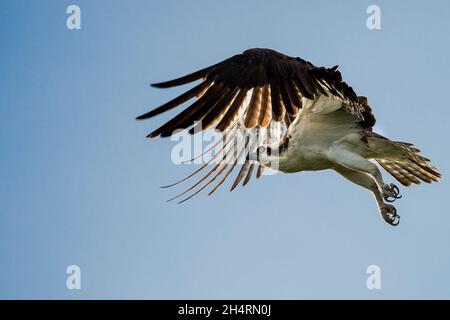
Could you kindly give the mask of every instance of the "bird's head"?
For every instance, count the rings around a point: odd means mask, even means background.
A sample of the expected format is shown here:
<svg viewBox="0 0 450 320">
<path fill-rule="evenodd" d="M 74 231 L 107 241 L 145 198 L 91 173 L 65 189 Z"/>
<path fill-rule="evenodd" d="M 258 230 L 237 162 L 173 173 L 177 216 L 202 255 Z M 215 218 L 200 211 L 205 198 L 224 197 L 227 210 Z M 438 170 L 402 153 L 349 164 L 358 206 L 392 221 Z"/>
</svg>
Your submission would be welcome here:
<svg viewBox="0 0 450 320">
<path fill-rule="evenodd" d="M 257 161 L 260 164 L 266 167 L 271 168 L 277 170 L 279 165 L 280 156 L 279 147 L 272 145 L 260 145 L 254 152 L 250 152 L 248 156 L 249 160 Z"/>
</svg>

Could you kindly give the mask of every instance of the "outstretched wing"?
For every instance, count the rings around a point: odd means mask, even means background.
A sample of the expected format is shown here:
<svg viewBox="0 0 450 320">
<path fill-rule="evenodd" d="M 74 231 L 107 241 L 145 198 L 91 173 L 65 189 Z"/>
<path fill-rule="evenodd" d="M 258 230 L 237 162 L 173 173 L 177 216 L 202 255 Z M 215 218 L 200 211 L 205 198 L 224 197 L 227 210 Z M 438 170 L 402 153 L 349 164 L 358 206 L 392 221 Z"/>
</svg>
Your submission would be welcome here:
<svg viewBox="0 0 450 320">
<path fill-rule="evenodd" d="M 182 85 L 202 79 L 201 83 L 167 103 L 137 118 L 138 120 L 147 119 L 172 109 L 196 97 L 198 99 L 177 115 L 151 133 L 147 137 L 151 138 L 159 136 L 164 137 L 171 136 L 175 130 L 188 129 L 193 133 L 213 127 L 224 134 L 222 154 L 217 154 L 215 159 L 226 156 L 230 142 L 236 138 L 236 132 L 240 132 L 244 151 L 234 150 L 235 154 L 241 154 L 241 161 L 233 157 L 232 161 L 220 161 L 198 182 L 184 193 L 192 190 L 194 195 L 216 180 L 222 178 L 217 184 L 221 185 L 238 164 L 242 165 L 232 189 L 244 179 L 244 185 L 248 182 L 254 170 L 255 164 L 246 159 L 246 154 L 251 148 L 249 136 L 253 129 L 260 130 L 265 139 L 262 143 L 273 143 L 279 140 L 302 108 L 305 99 L 313 100 L 321 95 L 331 95 L 343 101 L 350 112 L 363 119 L 364 110 L 358 102 L 358 98 L 352 89 L 343 81 L 337 67 L 330 68 L 318 67 L 300 58 L 290 57 L 270 49 L 250 49 L 216 64 L 180 78 L 152 85 L 158 88 L 167 88 Z M 189 177 L 208 167 L 207 163 Z M 257 177 L 261 175 L 263 168 L 257 169 Z M 273 132 L 276 127 L 277 134 Z M 212 193 L 218 188 L 214 187 Z"/>
</svg>

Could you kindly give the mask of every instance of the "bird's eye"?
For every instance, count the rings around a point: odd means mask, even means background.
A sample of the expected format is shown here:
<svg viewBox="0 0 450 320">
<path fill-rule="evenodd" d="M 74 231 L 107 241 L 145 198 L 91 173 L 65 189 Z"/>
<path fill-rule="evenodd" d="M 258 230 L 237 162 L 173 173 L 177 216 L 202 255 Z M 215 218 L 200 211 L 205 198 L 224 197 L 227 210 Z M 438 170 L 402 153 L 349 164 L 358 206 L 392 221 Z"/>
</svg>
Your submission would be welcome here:
<svg viewBox="0 0 450 320">
<path fill-rule="evenodd" d="M 270 156 L 271 156 L 272 152 L 270 151 L 272 151 L 270 147 L 267 147 L 266 150 L 267 155 Z"/>
<path fill-rule="evenodd" d="M 260 155 L 266 153 L 266 147 L 264 146 L 260 146 L 257 150 L 257 154 Z"/>
</svg>

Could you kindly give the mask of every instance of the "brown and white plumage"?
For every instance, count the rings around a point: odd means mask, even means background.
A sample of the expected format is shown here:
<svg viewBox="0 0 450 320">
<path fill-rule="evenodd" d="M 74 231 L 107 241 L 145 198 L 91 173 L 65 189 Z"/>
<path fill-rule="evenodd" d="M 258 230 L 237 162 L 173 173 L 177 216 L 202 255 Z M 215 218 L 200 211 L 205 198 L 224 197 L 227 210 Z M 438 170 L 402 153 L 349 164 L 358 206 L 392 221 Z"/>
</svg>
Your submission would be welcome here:
<svg viewBox="0 0 450 320">
<path fill-rule="evenodd" d="M 373 191 L 384 220 L 395 225 L 397 217 L 394 207 L 381 201 L 399 195 L 395 186 L 384 184 L 377 168 L 368 159 L 374 159 L 405 186 L 415 183 L 438 181 L 440 176 L 436 168 L 430 164 L 429 160 L 418 154 L 419 150 L 410 144 L 392 141 L 371 131 L 376 121 L 365 97 L 358 97 L 351 87 L 344 82 L 336 66 L 332 68 L 317 67 L 305 60 L 285 55 L 270 49 L 250 49 L 216 64 L 175 80 L 154 84 L 158 88 L 168 88 L 202 80 L 196 86 L 165 104 L 137 118 L 147 119 L 172 109 L 192 99 L 197 99 L 177 115 L 149 134 L 149 138 L 171 136 L 176 130 L 187 129 L 192 133 L 213 128 L 224 134 L 220 153 L 212 155 L 211 160 L 180 182 L 198 174 L 209 167 L 209 171 L 192 186 L 175 198 L 185 195 L 184 201 L 211 185 L 210 194 L 217 190 L 233 171 L 240 168 L 232 186 L 232 190 L 240 183 L 247 184 L 253 173 L 259 178 L 266 166 L 283 172 L 332 169 L 354 182 Z M 231 151 L 236 155 L 227 160 Z M 259 138 L 253 139 L 255 131 Z"/>
</svg>

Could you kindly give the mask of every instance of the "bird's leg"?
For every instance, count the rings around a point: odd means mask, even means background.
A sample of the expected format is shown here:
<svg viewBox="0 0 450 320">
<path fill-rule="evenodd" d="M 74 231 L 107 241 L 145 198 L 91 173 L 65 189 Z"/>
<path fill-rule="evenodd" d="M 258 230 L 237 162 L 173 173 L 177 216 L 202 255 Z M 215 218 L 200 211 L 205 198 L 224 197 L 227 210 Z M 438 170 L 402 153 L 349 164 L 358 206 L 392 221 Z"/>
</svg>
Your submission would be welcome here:
<svg viewBox="0 0 450 320">
<path fill-rule="evenodd" d="M 364 172 L 371 175 L 375 180 L 380 192 L 381 192 L 383 198 L 388 202 L 393 202 L 397 199 L 401 198 L 401 195 L 399 195 L 399 188 L 393 184 L 387 184 L 383 181 L 381 172 L 376 165 L 365 158 L 354 152 L 341 148 L 336 147 L 331 149 L 328 153 L 328 158 L 332 161 L 340 165 L 348 168 L 354 170 Z"/>
<path fill-rule="evenodd" d="M 369 171 L 363 171 L 368 173 L 373 176 L 376 181 L 379 188 L 382 194 L 384 199 L 388 202 L 393 202 L 398 199 L 402 197 L 399 193 L 399 188 L 394 184 L 393 183 L 387 184 L 383 182 L 382 175 L 380 171 L 376 165 L 369 161 L 361 157 L 363 159 L 369 163 L 371 165 L 367 166 Z"/>
<path fill-rule="evenodd" d="M 394 206 L 383 202 L 383 196 L 379 189 L 377 184 L 374 178 L 370 174 L 358 171 L 353 170 L 343 166 L 338 165 L 333 169 L 337 172 L 346 178 L 350 181 L 363 187 L 371 191 L 377 203 L 378 208 L 381 215 L 384 220 L 389 224 L 395 226 L 399 224 L 400 216 L 398 215 Z"/>
</svg>

